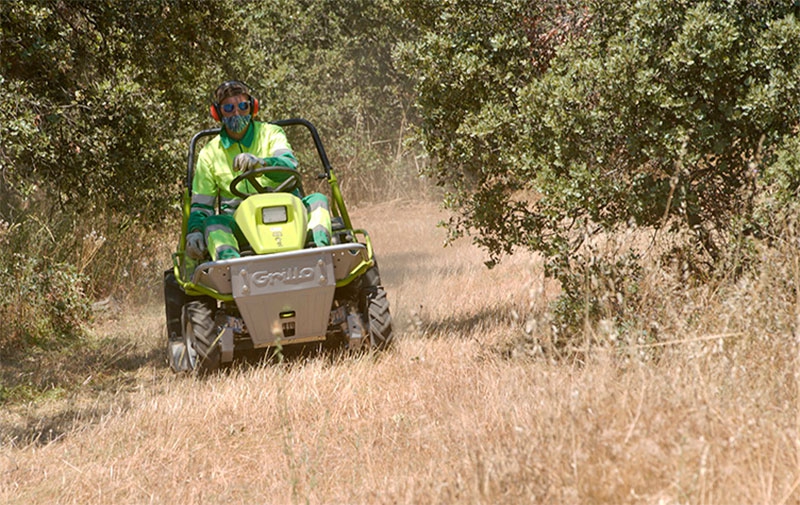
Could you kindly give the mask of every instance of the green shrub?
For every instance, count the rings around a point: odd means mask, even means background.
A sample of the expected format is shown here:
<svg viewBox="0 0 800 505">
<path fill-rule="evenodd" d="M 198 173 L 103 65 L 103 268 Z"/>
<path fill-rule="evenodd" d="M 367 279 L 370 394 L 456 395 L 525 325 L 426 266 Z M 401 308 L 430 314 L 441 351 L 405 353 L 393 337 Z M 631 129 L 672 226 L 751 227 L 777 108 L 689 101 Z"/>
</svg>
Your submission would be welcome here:
<svg viewBox="0 0 800 505">
<path fill-rule="evenodd" d="M 400 3 L 416 14 L 421 36 L 403 46 L 401 62 L 416 82 L 421 140 L 436 162 L 428 173 L 447 189 L 446 205 L 455 212 L 448 224 L 453 236 L 469 235 L 489 253 L 490 264 L 522 247 L 542 253 L 553 266 L 548 272 L 560 280 L 566 293 L 559 311 L 564 329 L 606 316 L 586 279 L 607 276 L 613 280 L 629 268 L 612 257 L 599 263 L 569 245 L 577 234 L 587 234 L 586 241 L 612 234 L 629 225 L 675 237 L 675 245 L 701 281 L 739 273 L 756 264 L 753 242 L 757 218 L 769 221 L 790 198 L 773 199 L 771 211 L 758 214 L 757 203 L 770 203 L 759 192 L 770 189 L 759 180 L 788 136 L 796 135 L 800 121 L 800 25 L 797 6 L 787 2 L 709 1 L 662 2 L 657 0 L 544 3 L 516 2 L 477 4 L 464 0 L 436 4 L 407 0 Z M 797 179 L 796 149 L 786 152 L 778 181 L 796 199 Z M 553 42 L 547 51 L 536 43 Z"/>
<path fill-rule="evenodd" d="M 589 248 L 583 253 L 572 257 L 568 262 L 551 262 L 548 266 L 548 274 L 560 281 L 563 289 L 562 293 L 553 304 L 554 328 L 558 341 L 562 344 L 569 342 L 577 342 L 582 338 L 593 333 L 593 328 L 601 321 L 617 329 L 637 327 L 641 326 L 639 311 L 640 307 L 639 284 L 642 278 L 642 268 L 637 254 L 630 252 L 618 256 L 614 254 L 604 254 L 593 248 Z"/>
<path fill-rule="evenodd" d="M 0 318 L 7 329 L 0 337 L 0 349 L 8 351 L 30 345 L 49 347 L 63 341 L 80 338 L 91 315 L 89 300 L 83 291 L 87 279 L 73 265 L 23 253 L 8 254 L 8 246 L 4 245 L 0 253 L 5 260 L 0 268 L 0 288 L 4 294 L 0 308 Z"/>
</svg>

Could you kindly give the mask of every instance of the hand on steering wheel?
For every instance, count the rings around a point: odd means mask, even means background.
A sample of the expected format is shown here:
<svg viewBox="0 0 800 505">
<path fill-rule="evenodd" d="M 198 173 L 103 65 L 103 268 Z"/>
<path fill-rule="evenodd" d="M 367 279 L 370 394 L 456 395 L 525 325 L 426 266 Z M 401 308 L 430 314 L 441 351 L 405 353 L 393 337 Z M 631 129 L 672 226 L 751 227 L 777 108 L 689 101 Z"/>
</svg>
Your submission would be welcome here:
<svg viewBox="0 0 800 505">
<path fill-rule="evenodd" d="M 275 166 L 266 166 L 247 171 L 242 173 L 233 179 L 229 188 L 232 194 L 243 199 L 252 195 L 239 190 L 237 187 L 242 181 L 247 180 L 256 190 L 256 194 L 261 194 L 277 192 L 292 192 L 299 188 L 301 194 L 303 194 L 302 182 L 299 174 L 296 170 L 288 168 Z M 285 179 L 276 187 L 265 186 L 259 181 L 259 177 L 266 174 L 269 179 L 270 176 L 285 177 Z"/>
</svg>

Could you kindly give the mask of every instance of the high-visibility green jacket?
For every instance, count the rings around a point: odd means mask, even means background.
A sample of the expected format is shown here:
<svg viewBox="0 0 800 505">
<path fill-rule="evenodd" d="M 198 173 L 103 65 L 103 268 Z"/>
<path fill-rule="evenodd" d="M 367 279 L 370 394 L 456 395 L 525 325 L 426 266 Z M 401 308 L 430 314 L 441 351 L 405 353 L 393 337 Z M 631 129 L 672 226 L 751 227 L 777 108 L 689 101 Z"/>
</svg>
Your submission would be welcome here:
<svg viewBox="0 0 800 505">
<path fill-rule="evenodd" d="M 266 158 L 267 166 L 282 166 L 294 169 L 298 166 L 283 129 L 275 125 L 256 121 L 252 121 L 245 136 L 239 141 L 231 139 L 226 133 L 224 129 L 201 149 L 193 177 L 192 188 L 191 210 L 188 225 L 188 232 L 202 231 L 204 222 L 207 217 L 214 214 L 218 199 L 221 214 L 232 214 L 238 206 L 241 200 L 230 192 L 230 183 L 239 173 L 234 171 L 233 164 L 235 156 L 241 153 L 250 153 L 261 158 Z M 262 176 L 262 185 L 275 187 L 280 183 Z M 247 187 L 252 190 L 248 182 L 243 182 L 240 189 Z"/>
</svg>

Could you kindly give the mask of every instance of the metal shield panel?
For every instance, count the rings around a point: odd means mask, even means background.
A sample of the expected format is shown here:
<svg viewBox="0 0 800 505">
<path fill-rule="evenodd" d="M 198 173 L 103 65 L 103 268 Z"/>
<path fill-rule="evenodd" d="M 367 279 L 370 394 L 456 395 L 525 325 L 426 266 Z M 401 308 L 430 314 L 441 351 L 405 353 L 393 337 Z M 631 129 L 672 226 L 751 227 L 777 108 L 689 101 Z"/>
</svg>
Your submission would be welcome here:
<svg viewBox="0 0 800 505">
<path fill-rule="evenodd" d="M 330 252 L 312 249 L 292 253 L 254 258 L 245 263 L 231 265 L 231 280 L 234 299 L 242 315 L 255 347 L 274 345 L 279 338 L 287 343 L 325 338 L 335 287 L 333 258 Z"/>
</svg>

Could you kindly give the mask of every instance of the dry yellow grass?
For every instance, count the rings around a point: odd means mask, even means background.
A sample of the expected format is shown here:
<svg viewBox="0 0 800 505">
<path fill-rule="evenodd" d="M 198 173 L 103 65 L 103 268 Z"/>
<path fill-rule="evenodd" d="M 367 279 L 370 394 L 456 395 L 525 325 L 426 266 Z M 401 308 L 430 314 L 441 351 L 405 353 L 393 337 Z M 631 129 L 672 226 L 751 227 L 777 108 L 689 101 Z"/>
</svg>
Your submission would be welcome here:
<svg viewBox="0 0 800 505">
<path fill-rule="evenodd" d="M 673 343 L 655 348 L 599 348 L 580 361 L 531 350 L 536 342 L 547 343 L 546 307 L 556 288 L 545 281 L 537 258 L 519 254 L 489 272 L 482 266 L 483 255 L 465 242 L 442 249 L 444 233 L 434 226 L 441 217 L 432 205 L 397 202 L 353 211 L 354 221 L 371 231 L 392 306 L 398 344 L 386 354 L 332 359 L 317 357 L 279 365 L 245 366 L 205 379 L 172 375 L 155 356 L 162 347 L 162 307 L 156 304 L 97 328 L 141 359 L 125 366 L 114 388 L 91 388 L 98 378 L 87 376 L 86 386 L 59 401 L 15 409 L 4 416 L 72 414 L 70 428 L 50 443 L 7 442 L 0 449 L 0 503 L 22 504 L 371 503 L 543 503 L 762 504 L 800 503 L 800 417 L 797 400 L 798 356 L 793 332 L 797 312 L 790 285 L 796 280 L 796 255 L 776 256 L 773 269 L 755 280 L 722 290 L 686 291 L 659 309 L 662 339 Z M 654 271 L 642 288 L 654 293 L 668 283 Z"/>
</svg>

